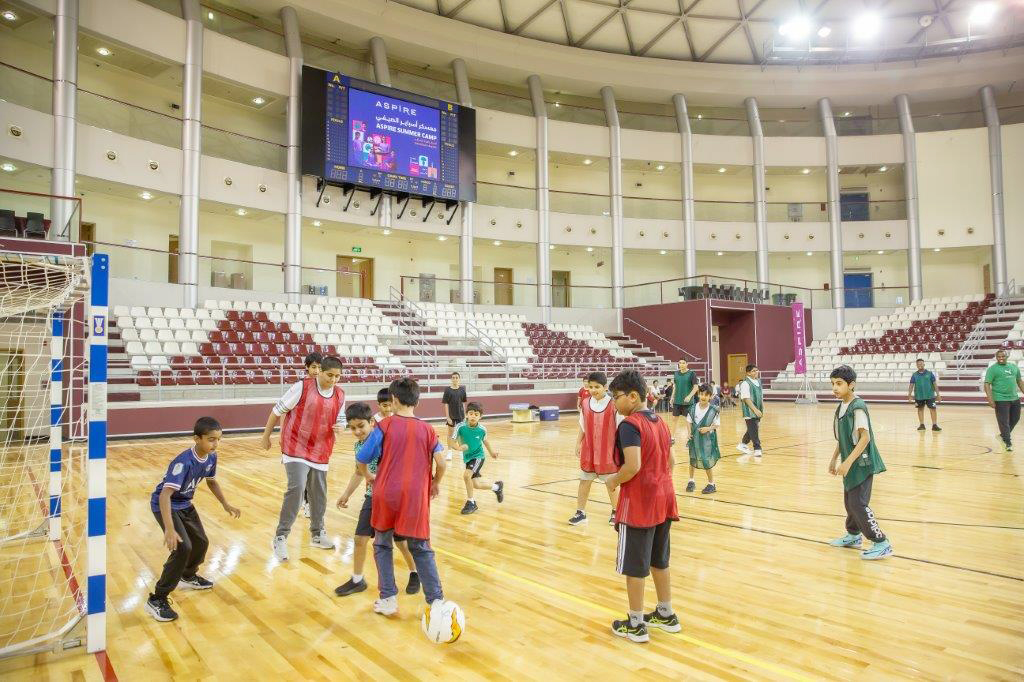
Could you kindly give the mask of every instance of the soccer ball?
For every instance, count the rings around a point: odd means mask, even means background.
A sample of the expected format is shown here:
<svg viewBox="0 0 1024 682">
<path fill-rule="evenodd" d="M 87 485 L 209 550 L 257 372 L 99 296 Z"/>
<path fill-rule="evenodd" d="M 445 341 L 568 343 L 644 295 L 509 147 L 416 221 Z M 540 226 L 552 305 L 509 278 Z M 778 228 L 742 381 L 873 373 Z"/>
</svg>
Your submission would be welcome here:
<svg viewBox="0 0 1024 682">
<path fill-rule="evenodd" d="M 448 600 L 442 601 L 438 600 L 427 606 L 421 620 L 421 626 L 428 639 L 435 643 L 453 643 L 459 639 L 465 628 L 465 616 L 462 609 L 455 602 Z"/>
</svg>

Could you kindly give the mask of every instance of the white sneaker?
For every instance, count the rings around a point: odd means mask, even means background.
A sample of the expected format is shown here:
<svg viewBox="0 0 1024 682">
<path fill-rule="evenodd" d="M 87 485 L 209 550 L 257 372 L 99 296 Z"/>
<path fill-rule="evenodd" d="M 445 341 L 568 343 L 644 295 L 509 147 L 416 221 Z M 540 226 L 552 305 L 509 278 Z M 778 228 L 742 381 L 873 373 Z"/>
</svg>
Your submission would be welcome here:
<svg viewBox="0 0 1024 682">
<path fill-rule="evenodd" d="M 302 502 L 302 513 L 305 518 L 310 518 L 310 507 L 308 502 Z"/>
<path fill-rule="evenodd" d="M 737 451 L 746 454 L 751 454 L 750 448 L 746 444 L 740 443 L 736 446 Z"/>
<path fill-rule="evenodd" d="M 453 458 L 453 455 L 451 450 L 449 450 L 446 455 L 446 462 L 451 462 Z"/>
<path fill-rule="evenodd" d="M 310 545 L 319 548 L 329 550 L 335 550 L 335 543 L 330 539 L 325 531 L 322 531 L 315 535 L 311 536 Z"/>
<path fill-rule="evenodd" d="M 753 453 L 755 463 L 761 463 L 762 459 L 762 451 L 758 449 L 759 450 L 754 450 Z"/>
<path fill-rule="evenodd" d="M 374 601 L 373 610 L 381 615 L 390 616 L 395 614 L 398 610 L 397 596 L 392 596 L 385 599 L 378 599 Z"/>
<path fill-rule="evenodd" d="M 288 561 L 287 536 L 276 536 L 272 542 L 272 546 L 274 555 L 279 561 Z"/>
</svg>

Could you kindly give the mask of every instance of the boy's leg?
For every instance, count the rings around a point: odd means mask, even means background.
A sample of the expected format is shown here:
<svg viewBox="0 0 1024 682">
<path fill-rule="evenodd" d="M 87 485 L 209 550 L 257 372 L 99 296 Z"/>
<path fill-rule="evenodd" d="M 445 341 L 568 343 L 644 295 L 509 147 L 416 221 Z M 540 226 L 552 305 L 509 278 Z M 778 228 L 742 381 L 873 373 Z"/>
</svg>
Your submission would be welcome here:
<svg viewBox="0 0 1024 682">
<path fill-rule="evenodd" d="M 932 425 L 935 425 L 937 422 L 937 407 L 930 407 L 929 409 L 931 420 Z M 922 414 L 920 423 L 923 423 L 923 416 Z"/>
<path fill-rule="evenodd" d="M 316 469 L 312 467 L 307 467 L 307 480 L 306 487 L 310 508 L 310 529 L 311 535 L 316 536 L 324 531 L 324 520 L 326 509 L 326 492 L 327 472 Z"/>
<path fill-rule="evenodd" d="M 748 444 L 751 440 L 751 435 L 750 437 L 751 429 L 751 423 L 752 419 L 748 418 L 744 418 L 745 424 L 745 431 L 741 441 L 744 445 Z"/>
<path fill-rule="evenodd" d="M 583 511 L 584 511 L 588 500 L 592 483 L 592 479 L 585 479 L 581 478 L 579 482 L 577 498 L 577 509 Z"/>
<path fill-rule="evenodd" d="M 362 577 L 364 572 L 367 547 L 371 538 L 367 536 L 359 535 L 354 536 L 353 553 L 353 577 L 357 576 Z"/>
<path fill-rule="evenodd" d="M 1010 411 L 1011 401 L 995 401 L 995 412 L 1001 439 L 1007 446 L 1011 446 L 1010 435 Z"/>
<path fill-rule="evenodd" d="M 396 542 L 396 543 L 408 569 L 412 573 L 416 573 L 417 571 L 414 559 L 408 547 L 408 542 L 404 540 L 401 540 Z"/>
<path fill-rule="evenodd" d="M 869 505 L 873 480 L 873 476 L 869 476 L 866 480 L 848 492 L 851 507 L 850 512 L 853 516 L 859 531 L 866 537 L 874 542 L 882 542 L 887 538 L 878 525 L 873 512 Z"/>
<path fill-rule="evenodd" d="M 463 472 L 463 477 L 464 483 L 467 493 L 467 500 L 470 500 L 474 499 L 474 486 L 472 476 L 472 471 L 469 469 L 465 469 Z"/>
<path fill-rule="evenodd" d="M 289 462 L 284 464 L 287 480 L 287 486 L 283 497 L 278 526 L 274 536 L 283 536 L 287 537 L 298 513 L 301 505 L 301 497 L 306 485 L 308 473 L 310 469 L 307 465 L 297 462 Z"/>
<path fill-rule="evenodd" d="M 191 546 L 191 550 L 182 575 L 185 579 L 195 577 L 199 567 L 203 563 L 209 544 L 202 522 L 194 506 L 177 513 L 187 533 Z"/>
<path fill-rule="evenodd" d="M 860 528 L 853 512 L 855 492 L 854 490 L 844 491 L 844 507 L 847 513 L 845 527 L 848 534 L 853 535 L 860 534 Z"/>
<path fill-rule="evenodd" d="M 1010 402 L 1009 410 L 1008 439 L 1008 444 L 1010 443 L 1010 439 L 1012 436 L 1012 432 L 1018 423 L 1021 417 L 1021 405 L 1018 399 Z"/>
<path fill-rule="evenodd" d="M 629 613 L 632 622 L 634 614 L 639 614 L 642 620 L 645 582 L 646 578 L 640 578 L 628 576 L 626 578 L 628 605 Z"/>
<path fill-rule="evenodd" d="M 172 511 L 172 516 L 174 528 L 181 540 L 174 551 L 170 553 L 164 565 L 160 576 L 156 583 L 153 595 L 159 598 L 166 598 L 177 586 L 183 574 L 191 553 L 192 549 L 188 534 L 178 512 Z M 160 512 L 154 512 L 154 516 L 161 528 L 165 530 Z"/>
<path fill-rule="evenodd" d="M 917 410 L 919 424 L 923 425 L 924 421 L 924 406 L 918 403 Z M 934 421 L 934 411 L 933 413 L 933 423 Z"/>
<path fill-rule="evenodd" d="M 434 552 L 430 546 L 429 541 L 409 538 L 407 542 L 408 548 L 412 556 L 422 583 L 426 603 L 430 604 L 436 600 L 443 599 L 443 592 L 436 564 Z"/>
<path fill-rule="evenodd" d="M 760 418 L 754 418 L 749 420 L 750 438 L 755 451 L 761 451 L 761 444 L 759 436 L 759 426 Z"/>
<path fill-rule="evenodd" d="M 381 599 L 385 599 L 397 595 L 398 591 L 395 581 L 393 565 L 393 530 L 387 531 L 376 531 L 374 539 L 374 557 L 378 575 L 379 590 Z"/>
</svg>

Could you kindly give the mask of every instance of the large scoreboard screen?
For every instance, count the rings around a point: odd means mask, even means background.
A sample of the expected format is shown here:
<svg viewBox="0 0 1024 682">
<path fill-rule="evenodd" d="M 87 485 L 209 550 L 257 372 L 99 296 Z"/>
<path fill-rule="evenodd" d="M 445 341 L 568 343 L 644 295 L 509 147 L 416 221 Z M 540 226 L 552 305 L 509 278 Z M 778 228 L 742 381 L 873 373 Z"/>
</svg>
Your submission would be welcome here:
<svg viewBox="0 0 1024 682">
<path fill-rule="evenodd" d="M 475 110 L 452 103 L 412 94 L 311 67 L 303 67 L 302 95 L 302 173 L 322 177 L 330 184 L 358 186 L 451 200 L 474 201 L 476 197 L 475 158 Z"/>
</svg>

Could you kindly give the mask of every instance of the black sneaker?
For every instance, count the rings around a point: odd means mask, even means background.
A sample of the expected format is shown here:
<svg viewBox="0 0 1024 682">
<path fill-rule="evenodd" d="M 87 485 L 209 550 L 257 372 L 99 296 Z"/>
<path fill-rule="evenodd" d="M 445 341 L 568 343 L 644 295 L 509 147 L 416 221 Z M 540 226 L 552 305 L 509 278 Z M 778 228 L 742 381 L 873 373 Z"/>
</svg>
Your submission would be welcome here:
<svg viewBox="0 0 1024 682">
<path fill-rule="evenodd" d="M 420 591 L 421 583 L 417 572 L 414 571 L 409 574 L 409 581 L 405 590 L 406 594 L 416 594 Z"/>
<path fill-rule="evenodd" d="M 702 494 L 711 494 L 717 491 L 716 485 L 712 483 L 708 483 L 701 491 Z"/>
<path fill-rule="evenodd" d="M 642 622 L 635 626 L 631 625 L 629 618 L 624 620 L 617 620 L 612 622 L 612 632 L 617 636 L 629 639 L 631 641 L 641 643 L 650 641 L 646 625 Z"/>
<path fill-rule="evenodd" d="M 472 500 L 467 500 L 465 504 L 460 513 L 464 515 L 472 514 L 478 510 L 477 504 Z"/>
<path fill-rule="evenodd" d="M 577 510 L 573 517 L 567 521 L 572 525 L 578 525 L 583 522 L 587 520 L 586 514 L 581 510 Z"/>
<path fill-rule="evenodd" d="M 616 510 L 612 509 L 610 514 L 609 521 L 609 525 L 614 526 L 615 526 L 615 522 Z"/>
<path fill-rule="evenodd" d="M 156 620 L 160 622 L 169 622 L 177 619 L 178 615 L 171 607 L 169 601 L 166 597 L 162 598 L 157 597 L 151 594 L 144 606 L 146 611 Z"/>
<path fill-rule="evenodd" d="M 687 483 L 685 490 L 687 492 L 694 492 L 695 490 L 695 481 L 691 480 Z"/>
<path fill-rule="evenodd" d="M 361 579 L 359 582 L 355 582 L 350 578 L 347 582 L 337 587 L 334 591 L 337 596 L 348 596 L 348 595 L 364 591 L 368 588 L 365 579 Z"/>
<path fill-rule="evenodd" d="M 503 481 L 496 481 L 497 488 L 498 489 L 494 491 L 496 495 L 498 503 L 502 503 L 504 498 L 503 486 Z"/>
<path fill-rule="evenodd" d="M 669 632 L 675 633 L 681 631 L 681 625 L 675 612 L 666 617 L 661 615 L 656 608 L 653 612 L 644 615 L 643 618 L 645 625 L 651 628 L 657 628 Z"/>
<path fill-rule="evenodd" d="M 920 424 L 917 430 L 920 431 L 925 431 L 926 429 L 926 427 L 924 423 Z"/>
<path fill-rule="evenodd" d="M 941 432 L 942 430 L 937 424 L 933 424 L 932 427 L 932 431 L 935 432 Z"/>
<path fill-rule="evenodd" d="M 213 588 L 214 583 L 198 575 L 196 575 L 189 578 L 183 577 L 179 581 L 178 587 L 196 590 L 204 590 Z"/>
</svg>

